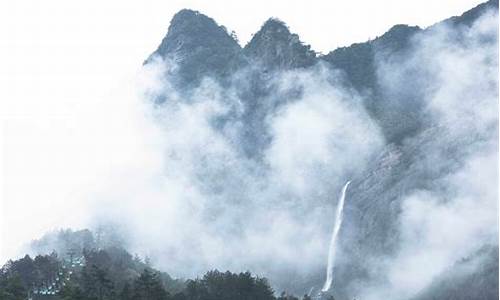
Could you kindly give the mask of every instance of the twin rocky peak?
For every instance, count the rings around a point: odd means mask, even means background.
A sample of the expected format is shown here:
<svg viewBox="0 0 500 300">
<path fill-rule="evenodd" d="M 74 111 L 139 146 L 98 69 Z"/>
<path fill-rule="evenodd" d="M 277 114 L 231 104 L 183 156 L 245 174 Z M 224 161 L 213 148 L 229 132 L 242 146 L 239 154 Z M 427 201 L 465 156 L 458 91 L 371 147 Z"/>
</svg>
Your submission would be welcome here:
<svg viewBox="0 0 500 300">
<path fill-rule="evenodd" d="M 298 35 L 290 32 L 285 23 L 275 18 L 268 19 L 253 37 L 249 43 L 242 48 L 239 44 L 234 34 L 228 32 L 224 26 L 219 25 L 211 18 L 199 12 L 187 9 L 183 9 L 174 15 L 169 27 L 168 32 L 155 52 L 144 63 L 150 62 L 153 56 L 172 59 L 179 64 L 179 80 L 188 83 L 195 84 L 204 76 L 224 77 L 245 66 L 259 66 L 263 71 L 284 70 L 309 67 L 320 61 L 324 61 L 336 68 L 344 71 L 355 88 L 372 88 L 369 76 L 360 73 L 371 73 L 373 69 L 373 51 L 381 49 L 387 52 L 396 52 L 404 50 L 412 36 L 423 29 L 416 27 L 401 25 L 393 26 L 389 31 L 373 40 L 337 49 L 325 55 L 319 55 L 300 40 Z M 454 24 L 469 24 L 486 10 L 492 7 L 498 7 L 498 0 L 490 0 L 466 12 L 461 16 L 448 19 L 443 21 Z"/>
<path fill-rule="evenodd" d="M 184 9 L 177 13 L 172 20 L 167 34 L 158 48 L 152 55 L 157 55 L 163 58 L 173 58 L 185 68 L 203 75 L 223 75 L 235 68 L 244 66 L 251 61 L 271 69 L 284 69 L 310 66 L 315 63 L 316 53 L 310 49 L 310 46 L 304 45 L 296 34 L 292 34 L 282 21 L 275 19 L 269 19 L 253 37 L 251 41 L 242 49 L 234 34 L 228 33 L 225 27 L 219 25 L 212 19 L 196 11 Z"/>
</svg>

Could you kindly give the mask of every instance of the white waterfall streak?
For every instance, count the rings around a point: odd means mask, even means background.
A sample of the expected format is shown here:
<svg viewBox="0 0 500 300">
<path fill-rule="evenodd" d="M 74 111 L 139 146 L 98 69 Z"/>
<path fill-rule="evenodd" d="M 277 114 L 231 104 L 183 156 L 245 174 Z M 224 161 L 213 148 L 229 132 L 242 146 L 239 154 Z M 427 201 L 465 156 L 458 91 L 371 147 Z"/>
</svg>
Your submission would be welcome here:
<svg viewBox="0 0 500 300">
<path fill-rule="evenodd" d="M 327 273 L 326 280 L 322 289 L 322 292 L 325 292 L 329 290 L 332 284 L 333 278 L 333 271 L 335 258 L 336 242 L 339 230 L 341 226 L 343 215 L 343 211 L 345 196 L 347 188 L 351 181 L 348 181 L 344 186 L 338 204 L 336 213 L 336 217 L 329 249 L 328 258 L 327 269 Z"/>
</svg>

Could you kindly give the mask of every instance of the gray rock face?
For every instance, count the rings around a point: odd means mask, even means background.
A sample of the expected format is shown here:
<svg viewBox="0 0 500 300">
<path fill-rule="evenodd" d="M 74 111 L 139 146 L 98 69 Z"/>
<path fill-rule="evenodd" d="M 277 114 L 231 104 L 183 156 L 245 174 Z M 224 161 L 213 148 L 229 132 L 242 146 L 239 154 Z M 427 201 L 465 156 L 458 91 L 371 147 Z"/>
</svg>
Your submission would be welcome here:
<svg viewBox="0 0 500 300">
<path fill-rule="evenodd" d="M 499 291 L 498 288 L 498 248 L 494 247 L 485 247 L 476 252 L 474 256 L 465 258 L 454 265 L 432 284 L 413 299 L 424 300 L 440 299 L 447 300 L 455 299 L 459 300 L 474 299 L 497 299 Z"/>
<path fill-rule="evenodd" d="M 316 56 L 315 52 L 311 50 L 309 45 L 304 45 L 300 40 L 298 35 L 290 33 L 289 29 L 282 21 L 275 19 L 269 19 L 253 37 L 251 41 L 246 45 L 243 51 L 246 56 L 252 61 L 258 63 L 265 71 L 278 69 L 282 70 L 284 69 L 303 68 L 311 66 L 316 63 Z"/>
</svg>

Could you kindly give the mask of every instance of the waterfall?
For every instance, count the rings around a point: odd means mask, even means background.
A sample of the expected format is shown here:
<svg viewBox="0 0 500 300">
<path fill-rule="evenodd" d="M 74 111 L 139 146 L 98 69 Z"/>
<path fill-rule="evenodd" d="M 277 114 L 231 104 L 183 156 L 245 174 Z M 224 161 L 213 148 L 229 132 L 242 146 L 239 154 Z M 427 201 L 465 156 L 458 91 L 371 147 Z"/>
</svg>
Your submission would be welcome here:
<svg viewBox="0 0 500 300">
<path fill-rule="evenodd" d="M 348 181 L 344 186 L 337 206 L 335 223 L 334 226 L 332 236 L 329 247 L 328 259 L 327 268 L 327 273 L 326 280 L 322 289 L 322 292 L 326 292 L 330 289 L 333 279 L 333 270 L 335 257 L 336 243 L 337 237 L 342 221 L 343 215 L 343 211 L 345 196 L 347 188 L 351 181 Z"/>
</svg>

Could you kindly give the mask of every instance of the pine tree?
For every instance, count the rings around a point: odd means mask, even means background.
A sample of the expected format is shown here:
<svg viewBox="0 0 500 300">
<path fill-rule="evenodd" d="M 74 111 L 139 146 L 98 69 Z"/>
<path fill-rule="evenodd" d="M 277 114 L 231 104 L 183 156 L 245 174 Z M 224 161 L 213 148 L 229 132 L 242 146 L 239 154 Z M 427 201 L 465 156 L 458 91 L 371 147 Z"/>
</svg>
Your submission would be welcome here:
<svg viewBox="0 0 500 300">
<path fill-rule="evenodd" d="M 114 294 L 114 284 L 109 278 L 107 271 L 94 265 L 92 265 L 89 270 L 85 270 L 83 274 L 84 289 L 89 297 L 99 300 L 113 299 Z"/>
<path fill-rule="evenodd" d="M 167 300 L 170 298 L 168 292 L 164 289 L 162 284 L 157 274 L 146 268 L 140 276 L 135 280 L 134 285 L 133 300 Z"/>
<path fill-rule="evenodd" d="M 0 299 L 5 300 L 23 300 L 27 298 L 27 291 L 23 284 L 22 280 L 21 280 L 20 276 L 17 275 L 8 277 L 0 279 Z"/>
<path fill-rule="evenodd" d="M 133 298 L 133 290 L 130 284 L 127 281 L 124 286 L 120 294 L 120 300 L 132 300 Z"/>
</svg>

